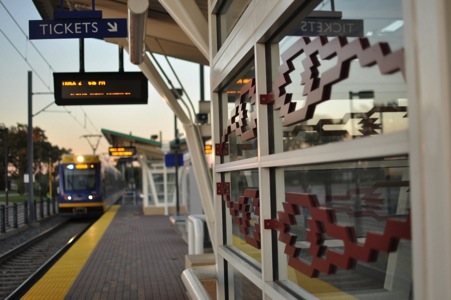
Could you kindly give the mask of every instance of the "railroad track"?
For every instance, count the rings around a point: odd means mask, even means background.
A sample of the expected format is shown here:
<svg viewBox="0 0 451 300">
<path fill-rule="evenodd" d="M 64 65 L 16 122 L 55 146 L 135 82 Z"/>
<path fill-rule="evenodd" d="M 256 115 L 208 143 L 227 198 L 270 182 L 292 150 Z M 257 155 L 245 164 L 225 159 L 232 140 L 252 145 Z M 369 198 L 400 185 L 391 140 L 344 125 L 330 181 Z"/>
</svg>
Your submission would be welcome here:
<svg viewBox="0 0 451 300">
<path fill-rule="evenodd" d="M 25 293 L 78 238 L 93 222 L 92 220 L 88 221 L 79 221 L 65 222 L 57 225 L 40 234 L 31 240 L 22 244 L 15 248 L 0 256 L 0 299 L 17 299 Z"/>
</svg>

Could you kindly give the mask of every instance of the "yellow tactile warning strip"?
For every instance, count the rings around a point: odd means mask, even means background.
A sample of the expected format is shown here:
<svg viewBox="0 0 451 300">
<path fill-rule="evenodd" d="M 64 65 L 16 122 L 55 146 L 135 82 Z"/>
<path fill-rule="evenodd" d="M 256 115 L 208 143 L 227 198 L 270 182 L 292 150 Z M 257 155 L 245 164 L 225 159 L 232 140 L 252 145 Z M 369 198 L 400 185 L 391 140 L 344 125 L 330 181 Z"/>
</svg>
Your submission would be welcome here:
<svg viewBox="0 0 451 300">
<path fill-rule="evenodd" d="M 358 299 L 324 281 L 316 278 L 311 278 L 297 271 L 291 267 L 287 267 L 288 274 L 288 279 L 293 282 L 297 284 L 320 299 L 330 299 L 339 300 L 344 299 L 349 300 Z M 233 245 L 260 263 L 261 263 L 261 251 L 255 248 L 249 244 L 244 240 L 234 235 L 233 236 Z"/>
<path fill-rule="evenodd" d="M 48 271 L 21 299 L 46 299 L 63 299 L 75 280 L 106 230 L 114 218 L 120 206 L 114 205 L 92 226 L 86 231 L 83 235 Z"/>
</svg>

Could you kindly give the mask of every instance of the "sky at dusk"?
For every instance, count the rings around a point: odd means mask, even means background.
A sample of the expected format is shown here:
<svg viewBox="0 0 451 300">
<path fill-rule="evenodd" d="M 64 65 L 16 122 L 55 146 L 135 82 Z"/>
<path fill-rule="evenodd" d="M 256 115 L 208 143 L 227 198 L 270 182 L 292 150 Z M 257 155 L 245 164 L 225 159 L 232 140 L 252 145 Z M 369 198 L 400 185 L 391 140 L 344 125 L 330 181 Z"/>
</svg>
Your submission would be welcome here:
<svg viewBox="0 0 451 300">
<path fill-rule="evenodd" d="M 32 1 L 18 0 L 0 0 L 0 123 L 8 127 L 14 126 L 18 123 L 27 124 L 28 106 L 28 92 L 27 73 L 32 70 L 33 112 L 33 126 L 44 130 L 50 142 L 61 147 L 72 149 L 74 153 L 92 153 L 92 149 L 84 135 L 101 135 L 101 129 L 105 129 L 149 139 L 151 135 L 162 133 L 164 144 L 174 138 L 174 115 L 151 85 L 149 85 L 149 96 L 147 105 L 114 105 L 58 106 L 54 104 L 53 87 L 53 72 L 78 72 L 80 68 L 79 59 L 79 40 L 75 39 L 29 40 L 28 21 L 41 19 Z M 94 39 L 85 39 L 85 72 L 114 72 L 119 70 L 119 51 L 117 45 Z M 196 110 L 199 97 L 199 65 L 192 63 L 170 58 L 171 63 L 193 103 Z M 160 63 L 170 77 L 172 82 L 178 87 L 177 81 L 164 57 L 157 56 Z M 124 50 L 124 71 L 139 71 L 138 67 L 129 63 L 128 55 Z M 96 153 L 107 153 L 109 145 L 103 135 Z M 208 68 L 205 68 L 205 77 L 208 78 Z M 208 90 L 204 95 L 209 95 Z M 92 142 L 96 142 L 95 137 Z"/>
</svg>

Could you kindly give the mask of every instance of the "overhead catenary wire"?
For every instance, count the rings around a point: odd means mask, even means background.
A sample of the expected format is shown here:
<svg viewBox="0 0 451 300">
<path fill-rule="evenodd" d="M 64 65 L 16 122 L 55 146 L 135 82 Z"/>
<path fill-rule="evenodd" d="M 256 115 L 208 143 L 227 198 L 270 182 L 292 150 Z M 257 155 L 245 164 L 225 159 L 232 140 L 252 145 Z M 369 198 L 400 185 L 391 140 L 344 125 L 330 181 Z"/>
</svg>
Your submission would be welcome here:
<svg viewBox="0 0 451 300">
<path fill-rule="evenodd" d="M 185 93 L 191 106 L 194 116 L 194 120 L 191 114 L 191 112 L 183 99 L 181 98 L 182 102 L 185 106 L 185 107 L 188 111 L 190 118 L 191 122 L 196 125 L 196 112 L 194 108 L 193 104 L 189 96 L 183 86 L 181 82 L 171 64 L 164 50 L 158 40 L 157 41 L 159 46 L 168 64 L 182 89 Z M 160 70 L 163 74 L 170 85 L 173 90 L 175 88 L 174 87 L 171 81 L 166 74 L 156 59 L 151 51 L 148 51 L 153 59 L 156 63 Z M 195 126 L 195 130 L 197 131 L 196 139 L 198 139 L 199 144 L 203 144 L 202 135 L 201 130 L 199 126 Z"/>
<path fill-rule="evenodd" d="M 85 115 L 85 116 L 89 122 L 93 127 L 95 130 L 96 131 L 100 131 L 89 117 L 86 112 L 82 106 L 80 106 L 80 108 L 83 112 Z"/>
<path fill-rule="evenodd" d="M 46 85 L 46 83 L 45 81 L 40 75 L 37 71 L 30 63 L 26 58 L 20 51 L 8 36 L 1 28 L 0 31 L 6 39 L 11 45 L 19 55 L 36 75 L 45 86 L 51 91 L 51 90 L 50 86 Z"/>
<path fill-rule="evenodd" d="M 20 26 L 16 20 L 13 16 L 8 9 L 1 0 L 0 1 L 0 3 L 3 7 L 7 13 L 19 29 L 27 39 L 40 56 L 44 61 L 50 68 L 53 72 L 54 70 L 50 64 L 45 58 L 43 55 L 37 48 L 29 39 L 28 35 L 25 32 Z"/>
<path fill-rule="evenodd" d="M 168 82 L 168 83 L 173 90 L 175 90 L 174 85 L 173 85 L 171 80 L 169 79 L 167 75 L 164 71 L 159 63 L 151 51 L 147 51 L 150 55 L 160 70 L 160 71 L 165 77 Z M 199 144 L 203 144 L 203 140 L 202 142 L 200 127 L 199 126 L 195 126 L 195 130 L 197 131 L 197 134 L 195 138 L 198 139 Z M 195 124 L 194 120 L 191 114 L 191 111 L 188 106 L 182 98 L 181 99 L 181 103 L 183 103 L 188 112 L 189 116 L 190 119 L 193 124 Z M 195 111 L 193 107 L 193 112 L 195 115 Z M 192 102 L 191 105 L 192 107 Z"/>
<path fill-rule="evenodd" d="M 159 69 L 161 73 L 162 73 L 172 90 L 175 91 L 175 87 L 172 82 L 169 78 L 164 70 L 154 55 L 151 51 L 147 51 L 150 55 Z M 191 110 L 189 108 L 184 101 L 182 97 L 180 97 L 181 101 L 187 109 L 190 120 L 193 122 L 193 118 Z M 181 96 L 180 94 L 179 96 Z M 195 114 L 195 111 L 194 112 Z"/>
<path fill-rule="evenodd" d="M 169 60 L 164 50 L 159 41 L 159 39 L 157 39 L 157 42 L 164 56 L 167 63 L 174 75 L 177 81 L 184 92 L 193 111 L 193 112 L 195 116 L 196 111 L 191 100 L 182 83 Z"/>
<path fill-rule="evenodd" d="M 51 86 L 48 83 L 41 75 L 39 71 L 33 66 L 27 56 L 23 54 L 20 50 L 8 35 L 7 33 L 0 28 L 0 32 L 21 58 L 28 66 L 31 70 L 38 78 L 41 82 L 49 91 L 53 93 Z M 51 72 L 54 72 L 54 69 L 50 63 L 45 57 L 42 53 L 34 44 L 26 33 L 22 28 L 8 8 L 5 5 L 2 0 L 0 0 L 0 4 L 11 19 L 26 39 L 27 42 L 26 45 L 30 44 L 39 56 L 48 67 Z M 82 127 L 89 133 L 93 133 L 86 128 L 80 120 L 76 118 L 73 114 L 64 107 L 62 108 Z M 44 111 L 55 103 L 52 101 L 32 116 L 35 116 Z M 87 114 L 84 110 L 80 107 L 84 114 L 96 131 L 99 131 Z M 27 53 L 27 50 L 24 52 Z"/>
</svg>

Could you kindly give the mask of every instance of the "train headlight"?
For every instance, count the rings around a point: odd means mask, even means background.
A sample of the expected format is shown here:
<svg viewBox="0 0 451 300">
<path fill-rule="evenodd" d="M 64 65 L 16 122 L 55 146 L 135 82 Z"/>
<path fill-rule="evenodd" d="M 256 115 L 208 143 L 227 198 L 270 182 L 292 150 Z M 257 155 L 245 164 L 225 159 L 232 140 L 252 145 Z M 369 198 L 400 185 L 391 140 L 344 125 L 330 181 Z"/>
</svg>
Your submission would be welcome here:
<svg viewBox="0 0 451 300">
<path fill-rule="evenodd" d="M 89 195 L 88 198 L 90 200 L 91 200 L 95 197 L 93 195 Z"/>
<path fill-rule="evenodd" d="M 67 196 L 67 200 L 72 200 L 72 198 L 69 194 L 69 196 Z"/>
</svg>

